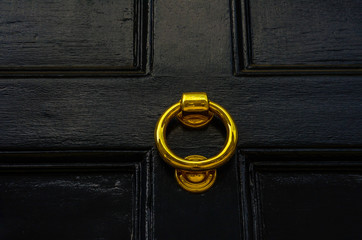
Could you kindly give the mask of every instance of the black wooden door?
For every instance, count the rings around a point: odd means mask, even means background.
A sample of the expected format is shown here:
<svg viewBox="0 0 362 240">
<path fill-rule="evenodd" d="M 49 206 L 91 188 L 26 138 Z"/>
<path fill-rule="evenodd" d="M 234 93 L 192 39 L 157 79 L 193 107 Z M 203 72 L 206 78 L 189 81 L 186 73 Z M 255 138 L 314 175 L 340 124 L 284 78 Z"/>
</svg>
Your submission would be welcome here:
<svg viewBox="0 0 362 240">
<path fill-rule="evenodd" d="M 278 239 L 361 239 L 362 235 L 362 70 L 362 0 L 297 0 L 291 1 L 269 0 L 186 0 L 172 1 L 120 0 L 1 0 L 0 8 L 0 239 L 8 240 L 27 239 L 156 239 L 161 240 L 194 239 Z M 163 162 L 154 148 L 153 128 L 162 112 L 180 99 L 182 92 L 206 91 L 210 99 L 226 108 L 234 118 L 239 131 L 238 149 L 234 157 L 218 170 L 218 177 L 213 188 L 203 194 L 192 194 L 181 189 L 174 178 L 174 169 Z M 211 157 L 221 149 L 225 138 L 225 129 L 216 119 L 210 126 L 200 130 L 189 130 L 174 122 L 169 126 L 168 143 L 180 157 L 195 154 Z"/>
</svg>

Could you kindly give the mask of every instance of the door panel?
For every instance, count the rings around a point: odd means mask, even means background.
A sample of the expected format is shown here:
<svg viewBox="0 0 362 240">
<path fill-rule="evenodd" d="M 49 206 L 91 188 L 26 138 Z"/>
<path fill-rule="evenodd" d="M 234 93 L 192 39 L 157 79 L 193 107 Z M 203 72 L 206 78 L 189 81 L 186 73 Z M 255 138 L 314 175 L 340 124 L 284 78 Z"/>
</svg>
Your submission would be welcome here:
<svg viewBox="0 0 362 240">
<path fill-rule="evenodd" d="M 245 73 L 296 73 L 300 72 L 319 73 L 360 73 L 362 58 L 361 52 L 362 46 L 362 32 L 360 27 L 362 23 L 361 11 L 362 7 L 360 0 L 338 1 L 334 0 L 322 1 L 295 1 L 291 2 L 258 0 L 254 1 L 244 0 L 235 0 L 235 37 L 237 70 L 240 74 Z"/>
<path fill-rule="evenodd" d="M 360 224 L 362 220 L 362 215 L 360 204 L 362 200 L 361 187 L 362 180 L 361 169 L 361 152 L 353 150 L 339 150 L 335 149 L 315 150 L 267 150 L 241 152 L 241 167 L 244 197 L 244 209 L 249 217 L 245 220 L 249 228 L 249 233 L 256 239 L 357 239 L 360 235 Z"/>
<path fill-rule="evenodd" d="M 148 6 L 147 1 L 132 0 L 112 1 L 75 1 L 71 0 L 61 1 L 56 0 L 50 1 L 0 1 L 0 31 L 2 35 L 1 43 L 3 47 L 0 50 L 0 74 L 7 76 L 57 76 L 114 75 L 119 76 L 140 74 L 145 73 L 148 59 L 146 49 L 148 42 L 147 38 L 148 18 Z"/>
<path fill-rule="evenodd" d="M 144 239 L 146 233 L 144 228 L 148 211 L 144 208 L 149 204 L 145 196 L 150 194 L 148 192 L 150 181 L 148 173 L 149 163 L 146 152 L 111 152 L 33 152 L 29 153 L 21 152 L 3 153 L 1 157 L 0 172 L 0 235 L 2 239 L 21 239 L 25 238 L 40 239 Z"/>
</svg>

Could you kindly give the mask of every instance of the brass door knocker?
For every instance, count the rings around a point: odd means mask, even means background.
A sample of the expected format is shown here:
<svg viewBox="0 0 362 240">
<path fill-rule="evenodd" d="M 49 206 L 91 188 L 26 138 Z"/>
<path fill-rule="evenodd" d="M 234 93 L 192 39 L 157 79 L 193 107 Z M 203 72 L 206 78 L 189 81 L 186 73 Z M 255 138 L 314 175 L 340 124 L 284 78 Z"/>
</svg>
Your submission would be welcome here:
<svg viewBox="0 0 362 240">
<path fill-rule="evenodd" d="M 233 120 L 229 114 L 224 108 L 217 104 L 208 100 L 206 93 L 200 92 L 184 93 L 181 100 L 177 103 L 173 105 L 164 112 L 156 124 L 155 135 L 156 145 L 162 158 L 167 163 L 175 168 L 175 176 L 177 181 L 182 188 L 188 191 L 196 193 L 203 192 L 211 188 L 216 179 L 216 168 L 226 163 L 231 157 L 236 149 L 238 136 L 236 126 Z M 173 118 L 177 116 L 181 123 L 192 128 L 198 128 L 204 126 L 210 122 L 214 115 L 220 118 L 226 127 L 226 140 L 223 149 L 215 156 L 208 158 L 198 155 L 192 155 L 185 158 L 182 158 L 173 153 L 166 143 L 166 129 L 168 124 Z"/>
</svg>

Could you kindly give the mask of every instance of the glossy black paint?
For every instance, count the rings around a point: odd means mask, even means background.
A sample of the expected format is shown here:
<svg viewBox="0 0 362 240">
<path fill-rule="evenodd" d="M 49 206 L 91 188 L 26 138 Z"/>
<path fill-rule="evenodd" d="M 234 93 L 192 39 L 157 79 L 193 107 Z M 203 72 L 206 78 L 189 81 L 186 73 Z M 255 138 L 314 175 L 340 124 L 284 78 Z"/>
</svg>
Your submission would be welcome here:
<svg viewBox="0 0 362 240">
<path fill-rule="evenodd" d="M 362 131 L 361 22 L 359 0 L 313 2 L 299 0 L 294 2 L 233 0 L 153 1 L 43 1 L 33 0 L 33 10 L 21 1 L 4 1 L 0 10 L 0 69 L 0 209 L 10 205 L 0 215 L 0 233 L 3 239 L 20 239 L 25 235 L 40 239 L 194 239 L 357 239 L 362 233 L 359 227 L 361 221 L 360 204 Z M 210 99 L 226 108 L 234 118 L 239 131 L 238 154 L 219 170 L 215 186 L 208 192 L 198 195 L 188 193 L 179 188 L 174 178 L 174 170 L 162 161 L 154 148 L 153 129 L 161 113 L 180 99 L 182 92 L 206 91 Z M 175 122 L 169 125 L 168 144 L 180 156 L 195 154 L 213 156 L 224 144 L 225 130 L 216 118 L 208 127 L 198 130 L 190 130 Z M 88 26 L 104 26 L 101 32 Z M 59 39 L 67 38 L 70 47 Z M 70 36 L 62 34 L 66 30 L 73 32 Z M 117 180 L 123 190 L 117 189 Z"/>
<path fill-rule="evenodd" d="M 0 51 L 0 76 L 15 77 L 25 77 L 34 76 L 38 77 L 95 76 L 109 75 L 120 76 L 126 76 L 145 75 L 148 71 L 149 52 L 146 51 L 149 46 L 149 16 L 148 1 L 136 0 L 113 1 L 105 3 L 101 1 L 75 1 L 71 0 L 59 1 L 19 1 L 1 1 L 0 6 L 0 31 L 2 35 L 2 47 Z"/>
<path fill-rule="evenodd" d="M 174 176 L 174 169 L 166 165 L 156 153 L 153 158 L 154 166 L 154 192 L 153 221 L 154 239 L 186 239 L 190 238 L 197 239 L 239 239 L 241 234 L 241 224 L 239 212 L 239 190 L 234 187 L 239 185 L 236 163 L 237 163 L 235 158 L 218 170 L 216 184 L 208 191 L 201 194 L 197 194 L 186 192 L 178 186 Z"/>
<path fill-rule="evenodd" d="M 320 1 L 297 1 L 289 2 L 285 1 L 247 0 L 236 0 L 232 1 L 235 42 L 235 67 L 237 74 L 267 74 L 271 75 L 277 74 L 361 74 L 361 47 L 362 37 L 360 29 L 362 23 L 361 10 L 361 0 L 339 2 L 338 0 Z"/>
<path fill-rule="evenodd" d="M 3 152 L 0 157 L 1 162 L 0 167 L 0 238 L 5 239 L 22 239 L 26 238 L 39 239 L 147 239 L 150 222 L 150 213 L 151 199 L 147 196 L 151 194 L 149 185 L 151 180 L 150 164 L 148 154 L 140 151 L 125 152 L 121 151 L 83 152 L 76 151 L 48 152 L 33 152 Z"/>
<path fill-rule="evenodd" d="M 244 236 L 253 236 L 251 239 L 358 239 L 361 234 L 360 225 L 362 218 L 360 204 L 362 200 L 362 194 L 360 190 L 362 181 L 361 152 L 353 149 L 347 150 L 323 149 L 275 150 L 265 149 L 263 150 L 245 150 L 240 152 L 240 164 L 243 196 L 244 222 L 245 229 L 249 229 Z"/>
</svg>

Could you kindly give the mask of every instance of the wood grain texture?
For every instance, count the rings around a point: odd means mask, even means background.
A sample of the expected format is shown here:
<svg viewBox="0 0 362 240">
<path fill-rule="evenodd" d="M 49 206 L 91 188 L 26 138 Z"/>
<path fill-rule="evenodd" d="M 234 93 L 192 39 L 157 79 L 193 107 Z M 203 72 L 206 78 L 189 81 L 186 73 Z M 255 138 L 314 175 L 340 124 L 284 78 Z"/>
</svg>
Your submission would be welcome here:
<svg viewBox="0 0 362 240">
<path fill-rule="evenodd" d="M 154 145 L 153 131 L 157 121 L 162 112 L 181 98 L 181 93 L 191 91 L 207 91 L 210 99 L 226 108 L 234 118 L 239 131 L 239 147 L 255 147 L 276 146 L 291 147 L 295 146 L 312 147 L 335 146 L 356 147 L 361 146 L 362 124 L 362 96 L 360 92 L 362 85 L 359 77 L 316 77 L 308 79 L 301 77 L 248 78 L 218 77 L 198 78 L 186 77 L 160 77 L 144 78 L 137 81 L 133 79 L 107 79 L 101 80 L 78 78 L 80 79 L 25 79 L 1 80 L 2 89 L 0 96 L 0 111 L 2 116 L 0 120 L 0 145 L 2 149 L 52 149 L 107 148 L 120 149 L 124 148 L 139 149 L 148 149 Z M 177 124 L 174 132 L 170 131 L 169 140 L 172 147 L 181 148 L 205 149 L 206 155 L 210 150 L 223 144 L 224 138 L 218 127 L 209 127 L 207 131 L 199 131 L 204 136 L 200 137 Z M 197 144 L 187 144 L 185 140 L 190 141 L 190 136 Z"/>
<path fill-rule="evenodd" d="M 61 1 L 56 0 L 47 2 L 41 1 L 29 1 L 17 0 L 15 1 L 1 1 L 0 6 L 0 58 L 0 74 L 12 76 L 17 75 L 25 76 L 34 75 L 65 75 L 69 74 L 86 75 L 90 72 L 97 74 L 104 72 L 123 74 L 129 74 L 130 72 L 145 71 L 146 51 L 146 38 L 147 32 L 148 5 L 146 1 L 131 0 L 113 1 L 75 1 L 71 0 Z"/>
<path fill-rule="evenodd" d="M 231 113 L 235 120 L 240 134 L 239 147 L 283 146 L 287 147 L 304 146 L 361 146 L 362 124 L 362 98 L 360 91 L 362 84 L 360 76 L 306 76 L 302 74 L 298 76 L 248 77 L 233 77 L 231 64 L 232 46 L 230 39 L 230 12 L 228 3 L 218 0 L 214 0 L 205 5 L 197 0 L 192 3 L 193 7 L 200 6 L 202 14 L 185 4 L 155 2 L 154 51 L 154 68 L 152 76 L 141 78 L 102 78 L 32 78 L 22 79 L 2 78 L 0 82 L 0 149 L 92 149 L 96 148 L 139 149 L 148 149 L 153 146 L 153 131 L 158 118 L 165 109 L 180 99 L 182 92 L 193 91 L 206 91 L 210 99 L 222 105 Z M 217 129 L 210 130 L 209 137 L 200 139 L 200 145 L 183 146 L 195 150 L 220 146 L 224 138 Z M 169 139 L 175 148 L 181 148 L 184 141 L 172 140 L 179 138 L 187 138 L 188 132 L 179 127 L 179 132 Z M 202 48 L 189 47 L 203 43 L 207 46 Z M 209 29 L 224 29 L 221 31 L 213 31 Z M 217 20 L 209 21 L 214 16 Z"/>
<path fill-rule="evenodd" d="M 362 65 L 362 34 L 360 26 L 362 25 L 361 6 L 361 0 L 339 1 L 335 0 L 323 1 L 297 1 L 289 2 L 256 0 L 258 1 L 238 0 L 234 4 L 235 9 L 234 24 L 236 71 L 240 73 L 264 73 L 274 74 L 303 72 L 304 73 L 324 74 L 329 73 L 361 73 Z"/>
<path fill-rule="evenodd" d="M 229 1 L 220 0 L 166 1 L 154 0 L 152 6 L 148 6 L 149 16 L 152 20 L 147 22 L 146 36 L 152 35 L 150 46 L 142 48 L 151 56 L 146 65 L 152 71 L 146 76 L 127 76 L 127 72 L 110 74 L 110 70 L 92 71 L 80 70 L 78 75 L 74 72 L 66 77 L 64 73 L 49 75 L 38 72 L 42 78 L 30 77 L 24 73 L 25 78 L 4 75 L 0 80 L 0 149 L 4 158 L 0 158 L 0 164 L 33 165 L 45 164 L 39 159 L 44 154 L 48 168 L 61 163 L 68 167 L 78 163 L 85 167 L 89 164 L 107 164 L 108 159 L 121 165 L 131 161 L 140 162 L 140 180 L 139 229 L 133 236 L 137 239 L 171 239 L 197 237 L 201 239 L 226 239 L 253 239 L 252 210 L 248 204 L 251 200 L 258 201 L 245 191 L 249 181 L 241 178 L 247 176 L 249 169 L 238 165 L 236 158 L 241 158 L 246 147 L 272 153 L 273 148 L 289 149 L 297 154 L 284 154 L 295 160 L 297 155 L 308 147 L 315 149 L 328 147 L 329 155 L 314 152 L 308 155 L 319 161 L 335 154 L 334 148 L 357 148 L 362 149 L 362 81 L 358 73 L 353 76 L 337 67 L 329 66 L 322 76 L 308 75 L 303 72 L 294 71 L 293 76 L 283 76 L 281 71 L 274 72 L 272 76 L 251 75 L 234 76 L 233 61 L 232 12 Z M 182 92 L 203 91 L 208 93 L 210 99 L 226 108 L 234 118 L 239 131 L 238 147 L 244 151 L 219 169 L 216 185 L 210 191 L 200 195 L 189 194 L 179 188 L 174 178 L 174 170 L 161 160 L 156 151 L 144 153 L 154 147 L 154 127 L 161 113 L 180 99 Z M 225 131 L 219 121 L 215 120 L 207 128 L 192 131 L 175 122 L 169 125 L 168 144 L 180 156 L 195 154 L 210 156 L 221 150 L 225 139 Z M 340 163 L 351 160 L 351 154 L 338 154 Z M 107 152 L 115 152 L 132 149 L 131 153 L 109 156 Z M 14 157 L 10 161 L 6 151 L 13 151 Z M 74 171 L 68 171 L 66 177 L 72 179 Z M 296 43 L 291 51 L 301 51 Z M 350 190 L 353 182 L 344 182 Z M 281 160 L 272 156 L 269 161 Z M 342 46 L 343 38 L 335 47 Z M 344 60 L 353 61 L 352 55 Z M 274 174 L 269 180 L 276 182 Z M 135 157 L 133 152 L 143 152 Z M 261 156 L 264 161 L 269 153 Z M 270 187 L 266 180 L 263 186 Z M 273 230 L 273 226 L 269 224 L 269 231 Z M 304 179 L 298 178 L 296 184 Z M 303 177 L 309 177 L 307 171 Z M 348 172 L 347 177 L 352 178 Z M 338 72 L 338 76 L 332 74 Z"/>
<path fill-rule="evenodd" d="M 287 150 L 266 150 L 246 151 L 241 152 L 241 172 L 243 189 L 244 219 L 245 229 L 250 229 L 246 239 L 337 239 L 356 239 L 362 234 L 360 224 L 362 220 L 362 213 L 360 209 L 362 198 L 360 189 L 362 182 L 362 158 L 361 151 L 335 150 L 305 150 L 299 149 Z"/>
<path fill-rule="evenodd" d="M 51 238 L 58 239 L 144 239 L 148 229 L 146 208 L 147 204 L 145 196 L 147 192 L 149 181 L 147 173 L 147 160 L 144 152 L 109 152 L 16 152 L 0 153 L 0 186 L 1 192 L 0 197 L 1 221 L 0 235 L 1 239 L 19 239 L 26 238 L 47 239 Z"/>
<path fill-rule="evenodd" d="M 361 146 L 362 124 L 362 82 L 360 76 L 306 76 L 302 74 L 298 76 L 249 77 L 233 77 L 231 64 L 232 46 L 230 39 L 230 20 L 228 3 L 214 0 L 200 10 L 202 15 L 183 4 L 170 5 L 159 2 L 155 3 L 154 69 L 151 76 L 140 78 L 91 78 L 55 78 L 0 79 L 0 148 L 5 149 L 142 149 L 148 149 L 154 145 L 153 133 L 155 124 L 162 112 L 180 99 L 183 92 L 194 91 L 204 91 L 209 94 L 209 98 L 225 107 L 234 117 L 240 134 L 239 147 L 282 147 L 311 146 L 316 147 L 337 146 L 356 147 Z M 206 155 L 216 146 L 221 146 L 224 139 L 217 128 L 206 133 L 197 145 L 186 145 L 177 139 L 189 139 L 190 133 L 179 126 L 173 137 L 170 132 L 170 144 L 176 148 L 194 148 L 196 153 L 202 148 Z M 189 49 L 196 43 L 191 39 L 197 39 L 198 44 L 207 43 L 207 47 Z M 192 6 L 203 5 L 203 3 L 195 1 Z M 212 15 L 220 20 L 209 21 Z M 219 31 L 210 31 L 215 28 L 227 30 Z M 170 7 L 173 12 L 170 17 Z"/>
</svg>

